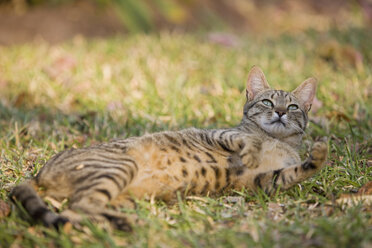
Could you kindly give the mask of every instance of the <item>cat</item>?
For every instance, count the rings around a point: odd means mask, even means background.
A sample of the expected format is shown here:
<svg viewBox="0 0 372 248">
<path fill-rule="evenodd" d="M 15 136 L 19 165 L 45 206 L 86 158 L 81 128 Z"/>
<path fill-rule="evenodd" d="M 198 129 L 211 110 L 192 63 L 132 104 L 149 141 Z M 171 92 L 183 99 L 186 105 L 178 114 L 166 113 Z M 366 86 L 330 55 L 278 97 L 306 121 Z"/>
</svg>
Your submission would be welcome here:
<svg viewBox="0 0 372 248">
<path fill-rule="evenodd" d="M 131 199 L 153 196 L 167 202 L 174 200 L 179 192 L 183 195 L 211 195 L 224 192 L 231 189 L 240 190 L 244 188 L 256 191 L 260 189 L 270 195 L 279 190 L 285 190 L 312 176 L 324 166 L 327 155 L 327 145 L 325 141 L 318 141 L 313 144 L 308 158 L 302 163 L 298 152 L 308 121 L 308 115 L 316 90 L 316 79 L 310 78 L 306 80 L 292 92 L 271 89 L 261 69 L 255 65 L 249 72 L 246 88 L 246 100 L 242 121 L 237 127 L 207 130 L 192 128 L 172 132 L 168 131 L 117 140 L 80 149 L 71 149 L 63 151 L 54 156 L 45 164 L 36 177 L 15 187 L 10 194 L 13 201 L 20 203 L 33 219 L 40 220 L 47 226 L 58 227 L 66 222 L 79 223 L 85 218 L 97 221 L 107 221 L 115 228 L 127 231 L 131 231 L 131 226 L 122 213 L 105 206 L 109 203 L 113 206 L 118 206 Z M 58 214 L 50 210 L 41 199 L 47 196 L 60 200 L 69 198 L 67 209 Z"/>
</svg>

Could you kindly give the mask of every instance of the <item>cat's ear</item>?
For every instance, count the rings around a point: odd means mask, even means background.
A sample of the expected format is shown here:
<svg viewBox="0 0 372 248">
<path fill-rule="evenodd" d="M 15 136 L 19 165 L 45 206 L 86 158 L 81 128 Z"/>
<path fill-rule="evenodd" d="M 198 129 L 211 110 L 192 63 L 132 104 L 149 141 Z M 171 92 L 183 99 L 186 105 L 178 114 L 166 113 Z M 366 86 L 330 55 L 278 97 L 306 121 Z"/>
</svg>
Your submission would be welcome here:
<svg viewBox="0 0 372 248">
<path fill-rule="evenodd" d="M 315 96 L 317 84 L 317 80 L 316 79 L 312 77 L 307 79 L 299 86 L 292 92 L 296 97 L 304 106 L 306 111 L 309 111 L 311 107 L 313 100 Z"/>
<path fill-rule="evenodd" d="M 266 79 L 262 70 L 257 66 L 253 66 L 249 73 L 246 88 L 246 96 L 248 101 L 249 101 L 253 100 L 256 95 L 263 90 L 267 89 L 271 89 Z"/>
</svg>

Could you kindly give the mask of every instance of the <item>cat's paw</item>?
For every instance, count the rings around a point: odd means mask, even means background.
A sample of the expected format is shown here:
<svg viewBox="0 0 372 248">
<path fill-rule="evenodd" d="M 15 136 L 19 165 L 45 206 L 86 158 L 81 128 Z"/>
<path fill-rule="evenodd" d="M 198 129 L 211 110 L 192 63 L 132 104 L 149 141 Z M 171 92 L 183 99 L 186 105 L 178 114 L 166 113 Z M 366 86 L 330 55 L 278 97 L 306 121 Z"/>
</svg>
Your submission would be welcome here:
<svg viewBox="0 0 372 248">
<path fill-rule="evenodd" d="M 318 168 L 320 166 L 326 161 L 328 153 L 328 146 L 326 142 L 324 141 L 318 141 L 313 144 L 310 154 L 311 162 L 315 164 Z"/>
<path fill-rule="evenodd" d="M 131 225 L 127 219 L 122 217 L 117 217 L 111 220 L 110 221 L 110 222 L 116 230 L 117 229 L 126 232 L 132 232 L 133 230 Z"/>
<path fill-rule="evenodd" d="M 123 231 L 128 232 L 132 232 L 132 227 L 130 223 L 124 215 L 119 213 L 103 213 L 102 215 L 109 221 L 113 228 Z"/>
<path fill-rule="evenodd" d="M 259 164 L 259 162 L 256 156 L 257 156 L 257 152 L 256 154 L 249 152 L 251 151 L 245 152 L 242 151 L 240 154 L 241 161 L 244 166 L 248 168 L 257 168 Z"/>
<path fill-rule="evenodd" d="M 239 154 L 241 160 L 243 165 L 249 168 L 257 168 L 259 165 L 258 157 L 261 150 L 261 141 L 253 139 L 249 143 L 245 143 L 242 149 Z"/>
</svg>

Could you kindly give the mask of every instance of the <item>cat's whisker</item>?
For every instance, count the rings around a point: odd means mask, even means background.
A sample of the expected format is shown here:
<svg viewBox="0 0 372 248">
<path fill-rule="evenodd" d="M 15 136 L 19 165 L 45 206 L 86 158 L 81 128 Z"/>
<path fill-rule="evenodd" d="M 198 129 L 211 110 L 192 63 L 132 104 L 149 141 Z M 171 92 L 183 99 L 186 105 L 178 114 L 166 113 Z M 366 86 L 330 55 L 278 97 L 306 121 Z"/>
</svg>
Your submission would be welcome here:
<svg viewBox="0 0 372 248">
<path fill-rule="evenodd" d="M 303 134 L 305 134 L 305 131 L 299 127 L 295 124 L 290 122 L 286 123 L 297 132 Z"/>
</svg>

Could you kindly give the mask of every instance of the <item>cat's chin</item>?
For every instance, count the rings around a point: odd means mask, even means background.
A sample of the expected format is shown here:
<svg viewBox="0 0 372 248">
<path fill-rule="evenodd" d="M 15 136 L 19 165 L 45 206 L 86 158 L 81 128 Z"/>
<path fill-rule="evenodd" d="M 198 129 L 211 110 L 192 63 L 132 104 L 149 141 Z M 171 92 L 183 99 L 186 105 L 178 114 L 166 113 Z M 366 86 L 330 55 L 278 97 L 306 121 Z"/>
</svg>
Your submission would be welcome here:
<svg viewBox="0 0 372 248">
<path fill-rule="evenodd" d="M 278 120 L 273 120 L 275 121 L 262 121 L 261 124 L 261 128 L 267 132 L 269 134 L 275 137 L 286 137 L 292 134 L 293 132 L 293 131 L 286 122 Z"/>
</svg>

